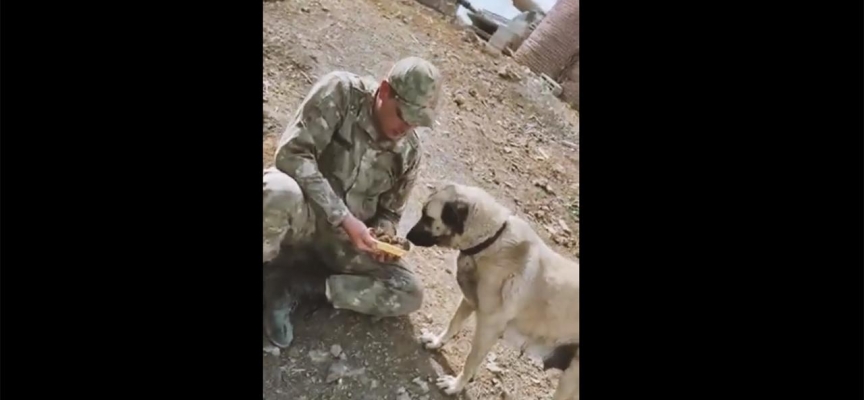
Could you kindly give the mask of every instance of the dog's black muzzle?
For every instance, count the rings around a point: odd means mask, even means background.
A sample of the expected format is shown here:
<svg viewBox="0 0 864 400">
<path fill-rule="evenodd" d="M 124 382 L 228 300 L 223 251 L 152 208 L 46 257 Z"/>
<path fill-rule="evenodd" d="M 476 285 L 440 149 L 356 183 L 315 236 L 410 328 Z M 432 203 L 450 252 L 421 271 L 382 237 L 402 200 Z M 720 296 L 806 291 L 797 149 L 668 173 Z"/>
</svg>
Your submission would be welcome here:
<svg viewBox="0 0 864 400">
<path fill-rule="evenodd" d="M 437 244 L 437 239 L 428 232 L 425 227 L 420 224 L 414 226 L 408 234 L 406 238 L 413 244 L 417 246 L 424 247 L 431 247 Z"/>
</svg>

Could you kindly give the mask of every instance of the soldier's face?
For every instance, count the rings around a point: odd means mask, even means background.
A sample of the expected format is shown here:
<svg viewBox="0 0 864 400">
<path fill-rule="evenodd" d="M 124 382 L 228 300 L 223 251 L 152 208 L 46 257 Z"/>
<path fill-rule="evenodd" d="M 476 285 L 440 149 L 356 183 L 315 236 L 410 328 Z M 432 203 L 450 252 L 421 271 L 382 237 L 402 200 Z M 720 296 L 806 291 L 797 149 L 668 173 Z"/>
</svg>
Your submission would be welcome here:
<svg viewBox="0 0 864 400">
<path fill-rule="evenodd" d="M 379 87 L 379 91 L 376 100 L 376 118 L 382 134 L 391 140 L 397 140 L 404 136 L 413 126 L 404 121 L 398 106 L 398 101 L 395 93 L 386 81 L 383 81 Z"/>
</svg>

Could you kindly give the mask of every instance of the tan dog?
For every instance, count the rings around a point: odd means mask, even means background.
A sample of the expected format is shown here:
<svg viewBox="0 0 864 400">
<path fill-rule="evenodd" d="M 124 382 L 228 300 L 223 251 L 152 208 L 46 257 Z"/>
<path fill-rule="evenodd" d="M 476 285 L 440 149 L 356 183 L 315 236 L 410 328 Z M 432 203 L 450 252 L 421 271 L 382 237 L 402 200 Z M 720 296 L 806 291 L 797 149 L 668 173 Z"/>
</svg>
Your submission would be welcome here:
<svg viewBox="0 0 864 400">
<path fill-rule="evenodd" d="M 543 358 L 544 369 L 555 368 L 563 370 L 553 400 L 577 399 L 579 389 L 579 264 L 558 254 L 545 244 L 528 223 L 516 216 L 482 189 L 451 183 L 431 195 L 424 205 L 421 218 L 406 237 L 414 244 L 423 247 L 439 246 L 461 250 L 457 260 L 457 278 L 463 297 L 446 330 L 436 335 L 424 333 L 420 340 L 430 349 L 438 349 L 455 335 L 469 316 L 476 313 L 476 326 L 470 352 L 459 376 L 439 376 L 438 385 L 448 394 L 458 394 L 474 376 L 480 364 L 497 341 L 502 338 L 521 349 Z"/>
</svg>

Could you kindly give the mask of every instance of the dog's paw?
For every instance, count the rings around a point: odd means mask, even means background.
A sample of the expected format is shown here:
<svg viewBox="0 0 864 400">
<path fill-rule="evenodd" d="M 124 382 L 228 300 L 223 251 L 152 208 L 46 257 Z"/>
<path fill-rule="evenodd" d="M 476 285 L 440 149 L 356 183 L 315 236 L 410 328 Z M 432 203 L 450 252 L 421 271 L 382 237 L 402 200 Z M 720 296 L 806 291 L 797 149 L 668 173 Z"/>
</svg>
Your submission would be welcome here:
<svg viewBox="0 0 864 400">
<path fill-rule="evenodd" d="M 437 386 L 443 390 L 446 394 L 450 395 L 454 395 L 462 391 L 464 384 L 461 383 L 461 379 L 448 375 L 441 375 L 437 380 Z"/>
<path fill-rule="evenodd" d="M 439 349 L 442 345 L 440 338 L 440 336 L 424 330 L 421 335 L 419 339 L 426 349 L 434 350 Z"/>
</svg>

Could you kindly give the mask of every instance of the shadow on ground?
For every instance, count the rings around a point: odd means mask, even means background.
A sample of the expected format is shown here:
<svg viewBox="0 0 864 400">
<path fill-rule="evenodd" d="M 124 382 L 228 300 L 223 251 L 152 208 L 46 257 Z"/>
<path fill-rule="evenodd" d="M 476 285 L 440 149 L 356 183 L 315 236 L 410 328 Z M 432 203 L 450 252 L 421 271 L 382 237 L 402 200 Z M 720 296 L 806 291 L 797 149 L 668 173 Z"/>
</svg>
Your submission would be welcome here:
<svg viewBox="0 0 864 400">
<path fill-rule="evenodd" d="M 316 308 L 302 304 L 295 312 L 295 340 L 288 349 L 283 349 L 279 355 L 264 353 L 264 396 L 266 400 L 277 399 L 438 399 L 453 398 L 442 394 L 433 382 L 440 373 L 452 374 L 453 370 L 441 354 L 427 352 L 417 341 L 415 327 L 407 317 L 377 319 L 350 311 L 333 309 L 329 306 Z"/>
<path fill-rule="evenodd" d="M 285 399 L 311 400 L 316 399 L 382 399 L 415 400 L 452 398 L 443 395 L 435 385 L 435 379 L 442 374 L 453 374 L 453 369 L 442 355 L 425 350 L 416 339 L 420 332 L 409 317 L 378 318 L 346 310 L 335 310 L 319 296 L 311 299 L 304 299 L 293 313 L 294 341 L 288 349 L 279 350 L 277 354 L 264 337 L 264 398 L 268 400 Z M 299 265 L 310 265 L 310 255 L 284 248 L 280 255 L 265 271 L 266 293 L 271 293 L 277 281 L 291 280 L 296 287 L 298 281 L 323 283 L 323 276 L 309 277 L 308 269 Z M 319 275 L 322 268 L 312 273 Z M 318 286 L 305 283 L 301 286 Z M 289 283 L 282 282 L 280 288 Z"/>
</svg>

